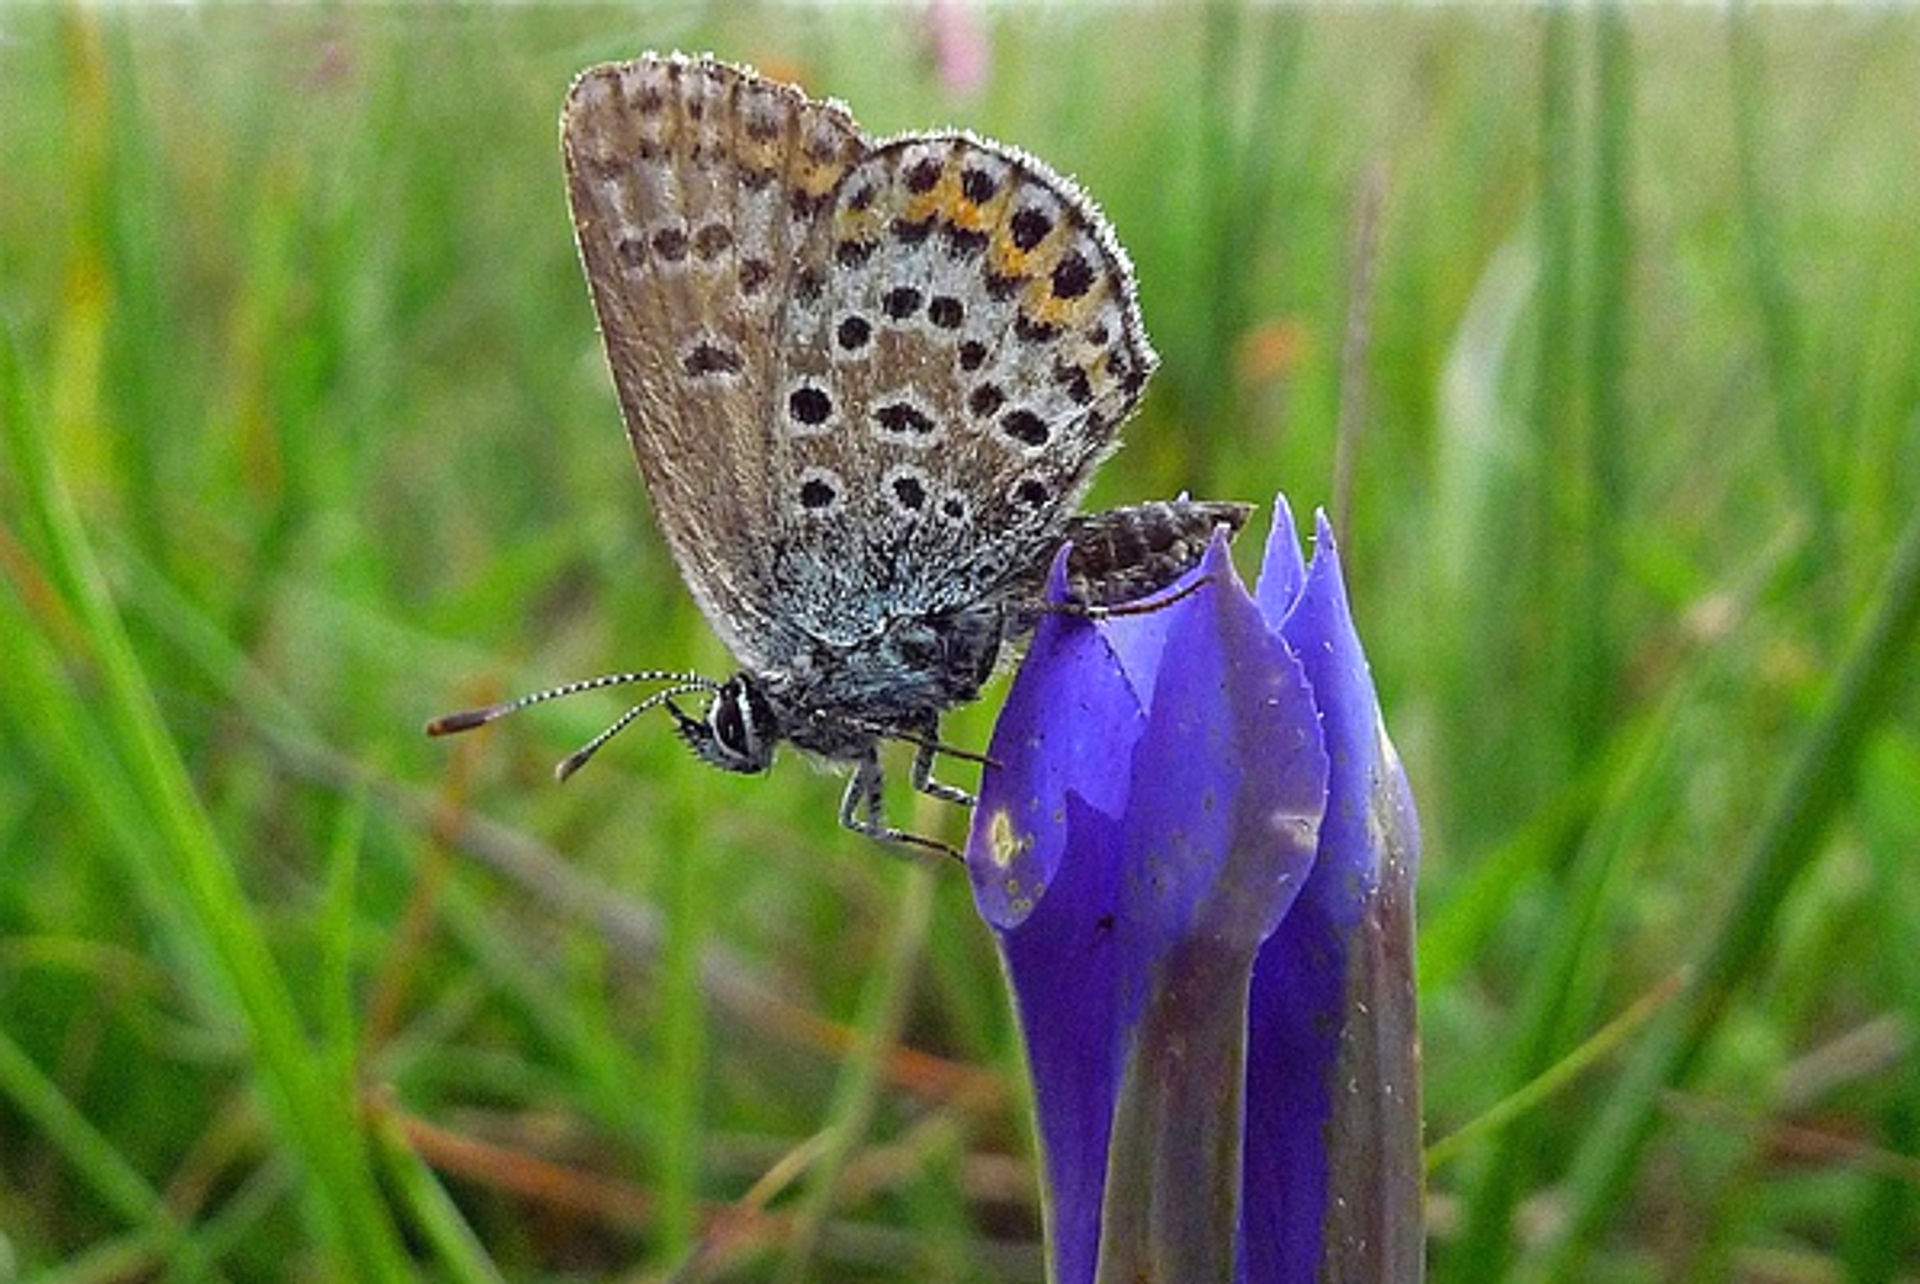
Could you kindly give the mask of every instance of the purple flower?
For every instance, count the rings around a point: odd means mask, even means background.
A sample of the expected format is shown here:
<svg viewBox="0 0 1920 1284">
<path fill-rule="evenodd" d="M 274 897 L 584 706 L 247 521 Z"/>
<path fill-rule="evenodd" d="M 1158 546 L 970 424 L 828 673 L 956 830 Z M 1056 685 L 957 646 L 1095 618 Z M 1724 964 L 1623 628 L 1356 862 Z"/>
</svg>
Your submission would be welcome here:
<svg viewBox="0 0 1920 1284">
<path fill-rule="evenodd" d="M 1043 618 L 997 725 L 968 855 L 979 911 L 999 936 L 1034 1080 L 1055 1281 L 1240 1281 L 1293 1284 L 1322 1279 L 1413 1281 L 1421 1278 L 1420 1143 L 1410 904 L 1418 838 L 1410 795 L 1384 726 L 1349 611 L 1329 527 L 1318 522 L 1314 563 L 1303 566 L 1289 510 L 1280 500 L 1256 594 L 1248 595 L 1218 536 L 1199 569 L 1211 582 L 1162 610 L 1096 623 L 1065 613 Z"/>
</svg>

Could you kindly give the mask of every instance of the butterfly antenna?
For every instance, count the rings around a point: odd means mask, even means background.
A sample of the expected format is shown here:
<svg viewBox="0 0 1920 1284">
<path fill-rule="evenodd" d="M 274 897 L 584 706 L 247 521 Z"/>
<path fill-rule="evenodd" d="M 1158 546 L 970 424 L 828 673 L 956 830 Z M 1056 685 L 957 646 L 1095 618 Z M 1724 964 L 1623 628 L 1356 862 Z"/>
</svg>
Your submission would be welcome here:
<svg viewBox="0 0 1920 1284">
<path fill-rule="evenodd" d="M 643 713 L 664 703 L 680 718 L 685 718 L 671 703 L 673 696 L 714 689 L 717 685 L 705 679 L 685 681 L 652 695 L 630 708 L 612 724 L 579 749 L 555 766 L 555 780 L 563 782 L 583 766 L 608 741 L 618 734 Z"/>
<path fill-rule="evenodd" d="M 648 670 L 604 675 L 572 682 L 491 705 L 441 716 L 426 724 L 425 734 L 435 737 L 466 731 L 492 722 L 527 707 L 554 699 L 609 687 L 639 682 L 662 681 L 677 684 L 672 694 L 718 690 L 720 684 L 698 674 Z"/>
</svg>

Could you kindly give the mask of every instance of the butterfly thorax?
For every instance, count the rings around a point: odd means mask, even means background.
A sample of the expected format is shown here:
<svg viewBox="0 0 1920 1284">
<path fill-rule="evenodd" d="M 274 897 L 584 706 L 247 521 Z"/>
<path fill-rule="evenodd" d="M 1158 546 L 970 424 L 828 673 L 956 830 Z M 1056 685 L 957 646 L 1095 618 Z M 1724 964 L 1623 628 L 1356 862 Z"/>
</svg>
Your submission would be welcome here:
<svg viewBox="0 0 1920 1284">
<path fill-rule="evenodd" d="M 703 718 L 692 718 L 669 702 L 684 740 L 701 760 L 726 770 L 750 774 L 768 770 L 780 741 L 834 760 L 869 758 L 877 741 L 890 735 L 930 736 L 944 710 L 974 700 L 993 670 L 1002 642 L 1002 613 L 996 607 L 978 606 L 939 615 L 900 617 L 873 639 L 852 647 L 823 647 L 788 671 L 769 673 L 739 672 L 717 688 Z"/>
<path fill-rule="evenodd" d="M 872 637 L 847 646 L 821 644 L 786 671 L 758 677 L 779 723 L 782 737 L 808 751 L 839 759 L 863 757 L 876 739 L 894 731 L 929 734 L 944 711 L 976 699 L 998 660 L 1004 628 L 999 607 L 978 604 L 938 614 L 898 616 Z"/>
</svg>

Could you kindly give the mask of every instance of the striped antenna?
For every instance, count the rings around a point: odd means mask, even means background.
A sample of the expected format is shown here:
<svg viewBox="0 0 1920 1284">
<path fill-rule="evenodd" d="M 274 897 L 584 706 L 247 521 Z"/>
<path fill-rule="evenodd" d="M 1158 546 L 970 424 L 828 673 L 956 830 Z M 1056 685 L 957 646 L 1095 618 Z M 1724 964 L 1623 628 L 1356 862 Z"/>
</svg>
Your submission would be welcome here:
<svg viewBox="0 0 1920 1284">
<path fill-rule="evenodd" d="M 718 691 L 721 684 L 698 674 L 649 670 L 605 675 L 576 681 L 484 707 L 440 716 L 426 724 L 425 734 L 435 737 L 466 731 L 489 723 L 530 706 L 563 697 L 614 686 L 653 681 L 675 683 L 674 689 L 646 701 L 640 708 L 650 707 L 661 697 L 698 691 Z M 636 708 L 606 735 L 621 728 L 638 712 Z M 591 748 L 596 748 L 606 739 L 604 734 Z"/>
<path fill-rule="evenodd" d="M 669 704 L 674 696 L 696 692 L 716 690 L 718 685 L 705 678 L 694 681 L 687 681 L 655 693 L 627 710 L 621 717 L 581 748 L 555 766 L 555 780 L 563 782 L 581 767 L 607 742 L 643 713 L 663 703 Z"/>
</svg>

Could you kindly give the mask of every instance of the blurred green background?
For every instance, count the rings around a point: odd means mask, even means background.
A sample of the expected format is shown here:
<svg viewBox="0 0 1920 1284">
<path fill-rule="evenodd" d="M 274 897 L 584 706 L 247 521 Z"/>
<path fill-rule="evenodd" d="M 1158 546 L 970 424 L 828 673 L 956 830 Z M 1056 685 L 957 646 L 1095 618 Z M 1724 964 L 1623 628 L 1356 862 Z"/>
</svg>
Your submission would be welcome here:
<svg viewBox="0 0 1920 1284">
<path fill-rule="evenodd" d="M 1057 7 L 0 9 L 0 1279 L 658 1279 L 699 1246 L 695 1279 L 1038 1280 L 1042 1271 L 1025 1091 L 991 946 L 960 877 L 894 862 L 834 824 L 840 781 L 791 759 L 757 782 L 703 770 L 651 719 L 562 788 L 548 770 L 623 706 L 584 696 L 455 743 L 420 736 L 428 715 L 608 668 L 729 666 L 666 558 L 623 440 L 569 235 L 555 134 L 559 97 L 580 67 L 650 48 L 709 49 L 845 99 L 873 133 L 955 123 L 1021 145 L 1084 181 L 1132 251 L 1163 368 L 1092 502 L 1193 492 L 1336 507 L 1356 612 L 1425 820 L 1421 960 L 1435 1280 L 1920 1279 L 1920 697 L 1911 678 L 1920 570 L 1920 20 L 1910 11 Z M 984 745 L 999 689 L 946 725 L 954 743 Z"/>
</svg>

